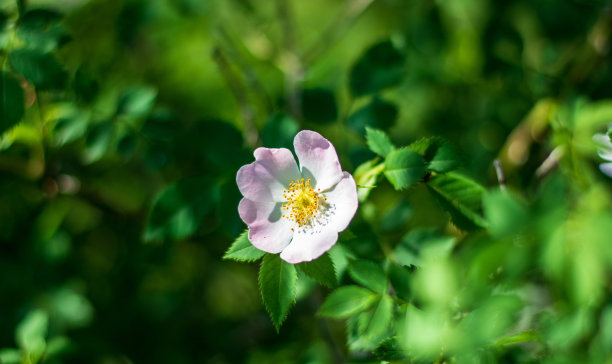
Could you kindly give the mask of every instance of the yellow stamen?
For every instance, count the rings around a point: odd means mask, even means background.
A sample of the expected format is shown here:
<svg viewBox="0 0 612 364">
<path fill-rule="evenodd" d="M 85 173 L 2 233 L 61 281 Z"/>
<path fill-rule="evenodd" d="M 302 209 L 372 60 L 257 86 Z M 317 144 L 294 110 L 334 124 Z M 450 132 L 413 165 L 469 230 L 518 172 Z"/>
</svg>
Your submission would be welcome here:
<svg viewBox="0 0 612 364">
<path fill-rule="evenodd" d="M 287 202 L 282 205 L 282 209 L 288 211 L 289 214 L 281 215 L 298 224 L 298 228 L 304 226 L 310 223 L 316 216 L 319 211 L 321 200 L 318 190 L 316 192 L 310 184 L 311 180 L 309 179 L 305 180 L 302 178 L 291 182 L 288 189 L 284 191 L 283 195 Z"/>
</svg>

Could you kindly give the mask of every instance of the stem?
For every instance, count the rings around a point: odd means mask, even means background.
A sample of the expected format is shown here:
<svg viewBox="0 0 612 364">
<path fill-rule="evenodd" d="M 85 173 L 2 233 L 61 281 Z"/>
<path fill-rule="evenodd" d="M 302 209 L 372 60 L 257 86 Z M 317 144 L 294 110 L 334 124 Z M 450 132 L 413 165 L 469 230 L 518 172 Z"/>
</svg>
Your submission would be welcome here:
<svg viewBox="0 0 612 364">
<path fill-rule="evenodd" d="M 216 47 L 213 52 L 212 57 L 217 64 L 222 75 L 225 79 L 234 97 L 239 104 L 244 124 L 244 137 L 248 146 L 253 149 L 258 145 L 259 138 L 257 129 L 254 122 L 254 113 L 248 101 L 246 94 L 238 77 L 232 69 L 227 59 L 219 47 Z"/>
</svg>

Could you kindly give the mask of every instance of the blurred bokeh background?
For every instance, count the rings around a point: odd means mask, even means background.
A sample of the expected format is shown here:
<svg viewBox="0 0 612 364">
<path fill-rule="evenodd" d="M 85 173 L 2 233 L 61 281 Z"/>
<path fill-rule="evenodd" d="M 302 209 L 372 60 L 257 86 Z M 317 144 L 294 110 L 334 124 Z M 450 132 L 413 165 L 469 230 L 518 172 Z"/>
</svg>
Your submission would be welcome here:
<svg viewBox="0 0 612 364">
<path fill-rule="evenodd" d="M 1 0 L 0 5 L 0 62 L 2 69 L 0 140 L 0 345 L 3 363 L 20 362 L 24 352 L 47 363 L 307 363 L 375 360 L 369 350 L 349 350 L 343 323 L 314 316 L 329 290 L 302 279 L 298 290 L 298 301 L 278 336 L 262 306 L 257 283 L 257 265 L 222 261 L 223 253 L 245 227 L 236 213 L 240 195 L 234 182 L 237 168 L 252 161 L 252 150 L 258 146 L 291 148 L 294 134 L 301 129 L 317 130 L 336 145 L 344 170 L 351 172 L 375 155 L 364 144 L 365 126 L 386 130 L 397 145 L 405 145 L 424 136 L 443 136 L 455 146 L 463 160 L 461 172 L 488 187 L 498 186 L 493 160 L 501 160 L 508 186 L 521 192 L 524 201 L 538 200 L 532 216 L 548 216 L 532 226 L 526 236 L 545 237 L 566 220 L 564 212 L 578 206 L 575 215 L 597 217 L 572 222 L 570 228 L 603 242 L 610 237 L 609 182 L 597 169 L 598 158 L 589 136 L 606 130 L 599 118 L 583 130 L 575 126 L 574 117 L 583 106 L 612 97 L 612 72 L 609 48 L 612 28 L 612 8 L 607 1 L 591 0 L 273 0 Z M 515 286 L 525 283 L 561 314 L 542 321 L 552 335 L 570 334 L 573 359 L 609 353 L 610 341 L 592 350 L 589 341 L 599 333 L 600 314 L 610 296 L 608 261 L 600 262 L 610 249 L 603 243 L 579 256 L 577 266 L 596 266 L 594 273 L 563 269 L 566 257 L 532 254 L 529 243 L 509 264 L 516 269 L 500 280 Z M 381 255 L 378 239 L 392 247 L 414 229 L 425 227 L 461 238 L 465 235 L 449 225 L 446 213 L 418 187 L 400 195 L 382 180 L 353 222 L 350 249 L 357 258 Z M 500 242 L 485 248 L 480 235 L 470 251 L 459 252 L 452 265 L 461 271 L 474 262 L 484 269 L 509 254 Z M 579 141 L 559 172 L 538 169 L 553 149 Z M 574 319 L 573 312 L 588 301 L 593 309 Z M 554 175 L 543 193 L 540 188 L 544 173 Z M 523 351 L 505 356 L 511 363 L 526 355 Z M 564 327 L 554 327 L 555 319 L 570 317 Z M 582 287 L 584 295 L 572 300 L 576 287 Z M 351 281 L 339 265 L 340 281 Z M 567 273 L 577 286 L 565 287 Z M 582 298 L 597 292 L 595 303 Z M 471 286 L 476 301 L 481 286 Z M 606 335 L 612 334 L 609 310 Z M 567 345 L 560 338 L 553 349 Z M 534 287 L 548 284 L 545 292 Z"/>
</svg>

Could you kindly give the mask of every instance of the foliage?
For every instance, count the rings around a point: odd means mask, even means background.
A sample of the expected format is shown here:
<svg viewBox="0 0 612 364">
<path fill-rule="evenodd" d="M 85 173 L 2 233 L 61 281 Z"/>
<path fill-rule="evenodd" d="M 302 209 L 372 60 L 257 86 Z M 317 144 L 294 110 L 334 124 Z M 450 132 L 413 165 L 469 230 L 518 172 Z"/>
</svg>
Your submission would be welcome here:
<svg viewBox="0 0 612 364">
<path fill-rule="evenodd" d="M 609 3 L 598 0 L 555 1 L 415 0 L 296 1 L 96 0 L 0 0 L 0 309 L 0 363 L 293 363 L 314 362 L 499 363 L 602 363 L 612 357 L 611 245 L 612 181 L 605 173 L 593 134 L 611 135 L 612 110 Z M 253 247 L 236 209 L 241 197 L 235 182 L 237 168 L 252 161 L 256 147 L 290 148 L 296 132 L 315 129 L 334 144 L 344 170 L 353 174 L 358 185 L 359 211 L 336 245 L 318 260 L 292 265 Z"/>
</svg>

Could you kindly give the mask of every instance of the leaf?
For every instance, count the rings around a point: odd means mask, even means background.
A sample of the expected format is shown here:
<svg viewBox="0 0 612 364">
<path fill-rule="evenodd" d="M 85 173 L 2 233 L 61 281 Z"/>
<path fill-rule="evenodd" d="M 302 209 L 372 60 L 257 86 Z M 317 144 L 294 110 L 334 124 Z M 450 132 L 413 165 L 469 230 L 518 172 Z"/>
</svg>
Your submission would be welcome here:
<svg viewBox="0 0 612 364">
<path fill-rule="evenodd" d="M 155 103 L 157 92 L 154 88 L 145 86 L 134 86 L 123 91 L 119 99 L 117 107 L 117 115 L 121 116 L 134 118 L 143 117 L 150 113 Z"/>
<path fill-rule="evenodd" d="M 238 236 L 235 240 L 225 254 L 224 253 L 223 259 L 229 259 L 238 261 L 249 262 L 255 261 L 259 259 L 266 253 L 254 247 L 248 238 L 248 230 L 246 230 Z"/>
<path fill-rule="evenodd" d="M 291 148 L 293 144 L 293 139 L 299 130 L 299 126 L 297 122 L 289 116 L 282 114 L 275 114 L 269 118 L 269 119 L 263 128 L 262 133 L 262 144 L 269 148 Z"/>
<path fill-rule="evenodd" d="M 87 134 L 85 142 L 86 146 L 86 149 L 83 155 L 83 158 L 86 163 L 92 163 L 97 161 L 103 157 L 107 151 L 110 144 L 113 138 L 113 125 L 110 121 L 106 121 L 99 122 L 91 127 Z"/>
<path fill-rule="evenodd" d="M 20 121 L 24 114 L 24 92 L 16 78 L 5 72 L 1 72 L 0 87 L 0 134 L 2 134 Z"/>
<path fill-rule="evenodd" d="M 378 163 L 380 158 L 376 158 L 365 162 L 360 165 L 356 168 L 354 172 L 354 176 L 358 189 L 358 197 L 360 202 L 364 202 L 367 198 L 378 180 L 380 175 L 383 171 L 384 167 L 384 163 Z"/>
<path fill-rule="evenodd" d="M 366 127 L 369 127 L 377 129 L 387 129 L 394 125 L 398 114 L 398 109 L 395 104 L 382 100 L 375 96 L 370 103 L 358 110 L 349 117 L 348 122 L 348 126 L 355 131 L 361 134 L 366 132 Z"/>
<path fill-rule="evenodd" d="M 384 172 L 386 177 L 396 190 L 401 190 L 409 187 L 419 182 L 424 175 L 426 170 L 426 165 L 422 157 L 416 152 L 407 148 L 403 148 L 392 152 L 386 157 L 385 164 L 385 168 Z"/>
<path fill-rule="evenodd" d="M 302 112 L 303 116 L 306 121 L 321 124 L 328 124 L 334 122 L 338 117 L 338 110 L 335 97 L 331 90 L 318 88 L 316 89 L 308 89 L 302 90 L 301 98 Z"/>
<path fill-rule="evenodd" d="M 326 253 L 317 259 L 310 262 L 306 262 L 298 264 L 297 267 L 303 272 L 310 277 L 314 279 L 321 284 L 328 287 L 332 288 L 336 286 L 337 284 L 335 269 L 334 265 L 329 255 Z"/>
<path fill-rule="evenodd" d="M 5 364 L 18 364 L 22 363 L 23 356 L 20 350 L 11 348 L 2 348 L 4 349 L 0 349 L 0 363 Z"/>
<path fill-rule="evenodd" d="M 399 229 L 407 223 L 413 215 L 414 211 L 411 205 L 403 199 L 399 199 L 391 208 L 387 210 L 381 218 L 379 223 L 380 231 L 383 232 L 388 233 L 393 231 Z"/>
<path fill-rule="evenodd" d="M 371 151 L 383 157 L 385 157 L 389 154 L 395 149 L 391 141 L 385 132 L 379 130 L 366 127 L 366 142 Z"/>
<path fill-rule="evenodd" d="M 355 260 L 349 263 L 348 272 L 352 279 L 375 292 L 380 293 L 387 291 L 387 281 L 384 272 L 381 267 L 372 261 L 364 260 Z"/>
<path fill-rule="evenodd" d="M 407 359 L 407 352 L 404 350 L 402 348 L 398 342 L 396 337 L 392 337 L 382 341 L 379 345 L 374 351 L 373 354 L 378 357 L 379 360 L 384 361 L 398 361 L 402 360 Z"/>
<path fill-rule="evenodd" d="M 34 9 L 26 12 L 20 19 L 17 33 L 24 41 L 26 48 L 35 48 L 43 52 L 47 52 L 53 50 L 69 39 L 68 34 L 60 22 L 62 18 L 61 13 L 46 9 Z"/>
<path fill-rule="evenodd" d="M 397 296 L 398 297 L 406 301 L 412 301 L 412 295 L 410 287 L 410 283 L 412 276 L 410 268 L 405 267 L 394 263 L 390 263 L 388 267 L 388 271 L 389 279 L 394 290 Z"/>
<path fill-rule="evenodd" d="M 518 197 L 511 192 L 506 191 L 497 190 L 486 193 L 483 197 L 483 204 L 484 214 L 489 225 L 488 229 L 491 234 L 496 237 L 501 237 L 505 235 L 513 235 L 521 231 L 525 226 L 528 221 L 528 215 L 525 207 L 519 201 Z"/>
<path fill-rule="evenodd" d="M 482 200 L 485 190 L 481 185 L 465 177 L 452 173 L 434 176 L 427 185 L 430 191 L 438 200 L 442 206 L 449 213 L 454 224 L 461 229 L 466 230 L 474 230 L 488 226 L 485 220 L 482 216 Z"/>
<path fill-rule="evenodd" d="M 145 242 L 168 240 L 179 240 L 187 237 L 196 232 L 203 222 L 206 215 L 210 212 L 214 205 L 212 196 L 214 186 L 211 180 L 205 177 L 184 179 L 164 189 L 155 200 L 147 221 L 144 237 Z"/>
<path fill-rule="evenodd" d="M 36 362 L 44 352 L 46 347 L 46 343 L 45 339 L 47 334 L 49 319 L 47 313 L 41 310 L 36 310 L 29 313 L 19 324 L 15 332 L 15 338 L 17 345 L 29 355 L 33 362 Z"/>
<path fill-rule="evenodd" d="M 390 328 L 393 316 L 393 300 L 389 295 L 383 294 L 377 305 L 375 310 L 364 331 L 366 339 L 375 343 L 382 338 L 389 329 Z"/>
<path fill-rule="evenodd" d="M 352 93 L 356 96 L 361 96 L 378 92 L 386 88 L 398 85 L 403 78 L 405 60 L 403 55 L 396 49 L 390 41 L 384 41 L 373 46 L 359 59 L 351 69 L 349 82 Z"/>
<path fill-rule="evenodd" d="M 9 57 L 11 65 L 15 71 L 19 73 L 39 90 L 57 90 L 61 89 L 66 85 L 67 77 L 67 73 L 51 53 L 43 53 L 37 50 L 27 49 L 21 49 L 10 52 Z"/>
<path fill-rule="evenodd" d="M 428 164 L 427 169 L 440 173 L 445 173 L 457 168 L 459 161 L 458 154 L 454 148 L 449 143 L 443 139 L 438 137 L 433 137 L 431 138 L 423 138 L 411 144 L 409 148 L 417 152 L 422 155 Z"/>
<path fill-rule="evenodd" d="M 369 308 L 376 300 L 378 296 L 369 290 L 358 286 L 348 285 L 339 288 L 335 290 L 328 296 L 318 312 L 318 315 L 341 319 L 342 318 L 346 318 Z"/>
<path fill-rule="evenodd" d="M 295 266 L 280 259 L 279 255 L 266 254 L 261 264 L 259 274 L 259 285 L 263 301 L 277 331 L 278 332 L 290 309 L 294 304 L 296 299 L 297 277 L 297 273 Z"/>
</svg>

